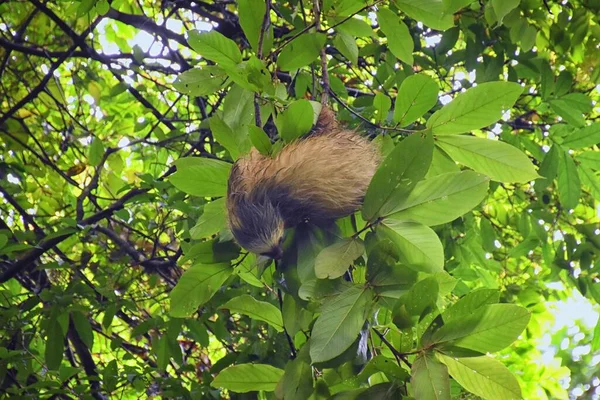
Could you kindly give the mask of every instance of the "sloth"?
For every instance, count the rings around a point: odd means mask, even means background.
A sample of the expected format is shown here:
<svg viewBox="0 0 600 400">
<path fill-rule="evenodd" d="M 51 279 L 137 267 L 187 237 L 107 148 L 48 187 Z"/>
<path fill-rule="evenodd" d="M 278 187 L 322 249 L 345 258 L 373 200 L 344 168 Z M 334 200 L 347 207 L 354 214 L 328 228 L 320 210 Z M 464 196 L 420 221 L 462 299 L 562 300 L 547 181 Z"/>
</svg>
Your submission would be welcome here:
<svg viewBox="0 0 600 400">
<path fill-rule="evenodd" d="M 236 161 L 232 168 L 228 182 L 227 199 L 228 221 L 232 234 L 240 246 L 253 253 L 275 259 L 282 258 L 282 244 L 285 230 L 309 221 L 317 225 L 325 225 L 336 219 L 352 214 L 360 208 L 368 186 L 378 166 L 380 155 L 375 145 L 355 131 L 347 129 L 337 122 L 334 114 L 329 108 L 323 107 L 315 126 L 309 134 L 286 145 L 273 157 L 262 155 L 255 149 Z"/>
</svg>

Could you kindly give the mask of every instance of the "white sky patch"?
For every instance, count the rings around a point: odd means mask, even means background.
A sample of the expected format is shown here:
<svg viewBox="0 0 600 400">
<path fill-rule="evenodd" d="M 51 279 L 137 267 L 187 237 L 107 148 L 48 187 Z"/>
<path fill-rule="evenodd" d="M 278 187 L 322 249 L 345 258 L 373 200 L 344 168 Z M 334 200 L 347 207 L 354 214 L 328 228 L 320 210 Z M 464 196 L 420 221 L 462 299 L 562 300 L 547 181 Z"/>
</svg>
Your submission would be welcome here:
<svg viewBox="0 0 600 400">
<path fill-rule="evenodd" d="M 95 103 L 95 99 L 90 94 L 86 94 L 83 96 L 83 100 L 90 105 L 93 105 Z"/>
<path fill-rule="evenodd" d="M 124 137 L 120 139 L 117 145 L 120 148 L 125 147 L 129 145 L 130 141 L 127 137 Z"/>
<path fill-rule="evenodd" d="M 9 173 L 7 176 L 7 181 L 11 183 L 17 185 L 20 183 L 20 180 L 15 176 Z"/>
<path fill-rule="evenodd" d="M 452 99 L 453 98 L 449 95 L 441 95 L 439 98 L 439 99 L 443 106 L 444 105 L 448 104 Z"/>
<path fill-rule="evenodd" d="M 427 47 L 433 47 L 439 43 L 441 42 L 442 36 L 440 35 L 431 35 L 433 36 L 425 37 L 426 48 Z"/>
<path fill-rule="evenodd" d="M 92 140 L 92 137 L 90 136 L 86 137 L 80 138 L 78 140 L 83 146 L 87 146 L 91 144 Z"/>
<path fill-rule="evenodd" d="M 501 118 L 503 121 L 507 121 L 510 120 L 511 116 L 511 109 L 504 111 Z"/>
</svg>

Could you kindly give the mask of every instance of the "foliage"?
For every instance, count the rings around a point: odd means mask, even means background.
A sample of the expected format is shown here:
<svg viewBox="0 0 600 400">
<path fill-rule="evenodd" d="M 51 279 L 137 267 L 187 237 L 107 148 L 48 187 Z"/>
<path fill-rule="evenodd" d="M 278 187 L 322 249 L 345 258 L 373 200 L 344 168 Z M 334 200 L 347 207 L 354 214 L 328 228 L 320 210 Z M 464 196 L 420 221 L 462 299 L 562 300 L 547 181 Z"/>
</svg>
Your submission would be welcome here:
<svg viewBox="0 0 600 400">
<path fill-rule="evenodd" d="M 8 397 L 63 398 L 262 398 L 309 399 L 417 398 L 553 399 L 599 395 L 600 321 L 594 330 L 579 320 L 558 328 L 551 303 L 579 300 L 579 304 L 600 303 L 600 116 L 599 1 L 491 0 L 207 0 L 164 2 L 86 0 L 63 3 L 9 0 L 0 4 L 0 320 L 0 393 Z M 282 261 L 266 262 L 236 246 L 227 227 L 224 200 L 231 163 L 253 148 L 268 156 L 310 131 L 324 103 L 335 109 L 339 120 L 375 141 L 384 158 L 368 189 L 362 210 L 326 229 L 306 223 L 288 232 Z"/>
</svg>

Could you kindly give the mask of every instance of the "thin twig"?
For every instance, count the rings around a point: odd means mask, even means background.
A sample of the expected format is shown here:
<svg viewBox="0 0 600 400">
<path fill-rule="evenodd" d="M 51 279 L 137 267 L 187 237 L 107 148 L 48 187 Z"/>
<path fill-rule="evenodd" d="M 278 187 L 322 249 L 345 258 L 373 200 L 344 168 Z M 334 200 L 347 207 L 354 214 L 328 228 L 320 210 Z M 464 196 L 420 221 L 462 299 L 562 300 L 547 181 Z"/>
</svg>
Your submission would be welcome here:
<svg viewBox="0 0 600 400">
<path fill-rule="evenodd" d="M 406 358 L 405 354 L 400 352 L 394 348 L 394 346 L 386 339 L 384 335 L 374 328 L 372 330 L 378 335 L 381 340 L 390 350 L 396 358 L 397 360 L 399 359 L 403 362 L 410 368 L 412 368 L 412 365 L 411 365 Z"/>
<path fill-rule="evenodd" d="M 257 52 L 258 57 L 262 62 L 263 58 L 263 52 L 264 38 L 266 34 L 269 29 L 271 23 L 270 18 L 271 4 L 271 0 L 266 0 L 266 6 L 265 13 L 263 19 L 261 28 L 259 34 Z M 262 120 L 261 118 L 259 101 L 260 97 L 258 93 L 255 93 L 254 98 L 255 123 L 257 127 L 262 127 Z"/>
<path fill-rule="evenodd" d="M 291 359 L 295 359 L 297 355 L 297 352 L 292 339 L 287 331 L 284 326 L 284 332 L 290 349 L 291 355 Z M 277 294 L 279 302 L 280 310 L 283 315 L 283 299 L 281 291 L 282 290 L 278 288 L 277 290 Z"/>
<path fill-rule="evenodd" d="M 329 92 L 330 84 L 327 66 L 326 44 L 320 52 L 322 83 L 321 104 L 326 105 L 328 101 Z M 320 0 L 313 0 L 313 12 L 315 16 L 315 20 L 314 24 L 317 31 L 320 31 L 321 27 L 321 11 L 322 5 Z"/>
</svg>

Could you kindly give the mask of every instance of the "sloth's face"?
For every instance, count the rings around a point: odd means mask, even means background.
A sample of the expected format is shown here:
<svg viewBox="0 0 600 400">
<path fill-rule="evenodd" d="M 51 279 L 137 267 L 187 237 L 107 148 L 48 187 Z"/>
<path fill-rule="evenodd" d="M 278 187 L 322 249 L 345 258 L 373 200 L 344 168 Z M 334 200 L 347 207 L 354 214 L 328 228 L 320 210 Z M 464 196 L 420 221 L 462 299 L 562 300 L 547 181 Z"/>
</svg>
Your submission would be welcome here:
<svg viewBox="0 0 600 400">
<path fill-rule="evenodd" d="M 281 258 L 282 254 L 281 246 L 284 235 L 284 221 L 278 209 L 272 205 L 270 201 L 253 201 L 250 199 L 237 202 L 234 210 L 235 216 L 230 218 L 230 225 L 233 236 L 240 245 L 247 250 L 257 254 L 276 259 Z"/>
</svg>

